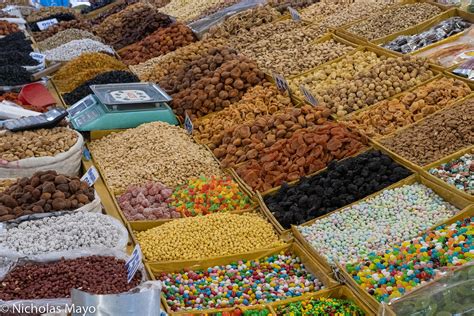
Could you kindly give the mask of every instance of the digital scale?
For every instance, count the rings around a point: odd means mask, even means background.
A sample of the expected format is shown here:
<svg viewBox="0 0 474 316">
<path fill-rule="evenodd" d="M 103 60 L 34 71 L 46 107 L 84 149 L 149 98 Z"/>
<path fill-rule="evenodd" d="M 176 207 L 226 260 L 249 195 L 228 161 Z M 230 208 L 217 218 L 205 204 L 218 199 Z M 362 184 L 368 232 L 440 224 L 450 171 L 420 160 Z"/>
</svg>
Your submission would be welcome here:
<svg viewBox="0 0 474 316">
<path fill-rule="evenodd" d="M 156 121 L 162 121 L 174 125 L 178 125 L 179 123 L 168 103 L 173 99 L 157 85 L 153 83 L 120 83 L 118 84 L 113 84 L 91 85 L 92 94 L 82 99 L 67 109 L 70 122 L 76 130 L 81 131 L 108 130 L 115 129 L 134 128 L 141 124 Z"/>
</svg>

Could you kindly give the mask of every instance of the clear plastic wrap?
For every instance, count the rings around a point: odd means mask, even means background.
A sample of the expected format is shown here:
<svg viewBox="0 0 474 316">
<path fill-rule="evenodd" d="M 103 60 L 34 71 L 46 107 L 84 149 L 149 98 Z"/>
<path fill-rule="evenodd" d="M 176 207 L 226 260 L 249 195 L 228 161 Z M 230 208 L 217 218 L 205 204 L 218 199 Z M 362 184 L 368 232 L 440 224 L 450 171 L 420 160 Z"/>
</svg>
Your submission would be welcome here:
<svg viewBox="0 0 474 316">
<path fill-rule="evenodd" d="M 464 77 L 470 80 L 474 80 L 474 58 L 472 57 L 455 69 L 453 71 L 454 74 Z"/>
<path fill-rule="evenodd" d="M 448 273 L 443 277 L 399 299 L 393 301 L 389 304 L 382 304 L 378 315 L 392 315 L 394 311 L 398 315 L 426 316 L 430 315 L 449 316 L 453 315 L 460 316 L 474 315 L 474 262 L 456 270 Z"/>
<path fill-rule="evenodd" d="M 410 53 L 427 46 L 464 31 L 471 26 L 471 23 L 459 17 L 454 17 L 443 21 L 435 26 L 424 32 L 413 35 L 401 35 L 394 40 L 382 46 L 391 50 L 405 54 Z"/>
</svg>

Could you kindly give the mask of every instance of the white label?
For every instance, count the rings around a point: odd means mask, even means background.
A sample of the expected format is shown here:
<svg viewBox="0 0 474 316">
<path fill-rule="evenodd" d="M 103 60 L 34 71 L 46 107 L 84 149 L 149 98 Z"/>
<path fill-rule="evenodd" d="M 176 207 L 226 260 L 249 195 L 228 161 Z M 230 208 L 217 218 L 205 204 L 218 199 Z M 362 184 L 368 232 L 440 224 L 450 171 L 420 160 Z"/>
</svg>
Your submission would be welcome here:
<svg viewBox="0 0 474 316">
<path fill-rule="evenodd" d="M 142 260 L 142 256 L 140 246 L 137 244 L 134 249 L 131 256 L 127 262 L 126 262 L 125 266 L 127 270 L 127 280 L 129 284 L 131 280 L 132 280 L 139 267 Z"/>
<path fill-rule="evenodd" d="M 311 92 L 302 85 L 300 85 L 300 91 L 301 91 L 305 98 L 311 105 L 316 106 L 318 105 L 318 103 L 317 99 L 313 96 Z"/>
<path fill-rule="evenodd" d="M 91 166 L 83 176 L 81 179 L 81 181 L 85 181 L 89 186 L 90 187 L 96 182 L 99 177 L 99 174 L 97 170 L 94 166 Z"/>
<path fill-rule="evenodd" d="M 301 21 L 301 17 L 297 10 L 293 9 L 295 8 L 289 7 L 288 6 L 288 10 L 290 14 L 292 19 L 297 22 L 300 22 Z"/>
<path fill-rule="evenodd" d="M 273 74 L 273 78 L 276 84 L 278 89 L 283 92 L 284 91 L 289 91 L 289 87 L 288 83 L 285 78 L 281 75 L 274 73 Z"/>
<path fill-rule="evenodd" d="M 41 64 L 43 64 L 45 61 L 45 55 L 39 53 L 33 52 L 29 54 L 31 55 L 30 56 Z"/>
<path fill-rule="evenodd" d="M 193 132 L 193 125 L 192 121 L 188 115 L 187 112 L 185 116 L 184 126 L 185 130 L 190 134 L 194 133 Z"/>
<path fill-rule="evenodd" d="M 47 29 L 48 28 L 53 25 L 58 24 L 58 20 L 55 18 L 51 19 L 38 22 L 37 23 L 38 28 L 42 31 Z"/>
</svg>

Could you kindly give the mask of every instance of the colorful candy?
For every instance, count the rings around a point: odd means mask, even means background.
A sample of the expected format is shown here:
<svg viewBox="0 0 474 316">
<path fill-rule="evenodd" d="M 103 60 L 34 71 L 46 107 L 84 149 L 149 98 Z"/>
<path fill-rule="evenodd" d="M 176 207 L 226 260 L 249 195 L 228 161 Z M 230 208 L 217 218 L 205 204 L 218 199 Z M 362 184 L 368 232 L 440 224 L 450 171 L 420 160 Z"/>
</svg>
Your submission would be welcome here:
<svg viewBox="0 0 474 316">
<path fill-rule="evenodd" d="M 249 209 L 252 205 L 251 198 L 241 191 L 237 183 L 233 181 L 231 177 L 213 177 L 208 178 L 202 177 L 191 179 L 184 185 L 178 186 L 171 197 L 171 205 L 184 216 L 189 217 L 189 216 L 204 215 L 219 212 Z"/>
<path fill-rule="evenodd" d="M 258 260 L 243 260 L 223 266 L 216 266 L 203 270 L 185 270 L 178 273 L 163 273 L 158 277 L 164 284 L 163 290 L 168 304 L 173 311 L 191 309 L 201 309 L 223 308 L 241 305 L 253 305 L 276 301 L 286 298 L 300 296 L 305 293 L 318 291 L 323 287 L 322 283 L 307 271 L 301 262 L 300 258 L 290 253 L 283 252 Z"/>
<path fill-rule="evenodd" d="M 331 263 L 339 262 L 343 264 L 364 258 L 373 251 L 383 251 L 395 244 L 413 237 L 442 220 L 450 217 L 460 210 L 446 202 L 432 190 L 419 183 L 415 183 L 397 188 L 385 190 L 378 195 L 320 219 L 309 226 L 298 226 L 299 230 L 305 239 L 322 255 Z"/>
<path fill-rule="evenodd" d="M 403 242 L 383 253 L 373 253 L 368 256 L 368 260 L 360 261 L 356 264 L 347 264 L 345 268 L 359 285 L 380 301 L 389 301 L 405 294 L 419 285 L 432 280 L 439 276 L 441 272 L 449 268 L 460 266 L 474 260 L 474 216 L 448 226 L 443 225 L 418 237 Z"/>
<path fill-rule="evenodd" d="M 431 174 L 441 179 L 449 184 L 454 186 L 458 189 L 474 196 L 474 154 L 466 154 L 461 157 L 452 161 L 443 164 L 437 167 L 433 168 L 429 170 L 430 174 Z"/>
<path fill-rule="evenodd" d="M 343 299 L 327 298 L 321 297 L 323 298 L 295 302 L 277 307 L 276 312 L 278 316 L 315 316 L 338 315 L 357 316 L 361 316 L 365 314 L 353 301 Z"/>
</svg>

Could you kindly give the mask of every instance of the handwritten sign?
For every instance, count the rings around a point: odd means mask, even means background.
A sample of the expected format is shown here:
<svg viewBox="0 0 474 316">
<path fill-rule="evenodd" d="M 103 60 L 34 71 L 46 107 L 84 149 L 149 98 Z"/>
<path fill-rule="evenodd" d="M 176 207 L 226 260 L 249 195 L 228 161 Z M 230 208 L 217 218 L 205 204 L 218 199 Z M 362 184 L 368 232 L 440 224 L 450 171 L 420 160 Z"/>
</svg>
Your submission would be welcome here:
<svg viewBox="0 0 474 316">
<path fill-rule="evenodd" d="M 278 89 L 283 92 L 286 91 L 290 91 L 288 83 L 285 78 L 281 75 L 276 73 L 273 73 L 273 78 Z"/>
<path fill-rule="evenodd" d="M 93 166 L 89 168 L 86 173 L 82 176 L 81 181 L 85 181 L 89 186 L 90 187 L 96 182 L 99 177 L 99 174 L 97 170 L 94 166 Z"/>
<path fill-rule="evenodd" d="M 300 85 L 300 90 L 304 96 L 307 102 L 314 106 L 316 106 L 318 105 L 318 101 L 317 100 L 313 95 L 307 88 L 302 85 Z"/>
<path fill-rule="evenodd" d="M 127 262 L 126 262 L 125 266 L 127 270 L 127 282 L 130 283 L 138 269 L 142 260 L 142 256 L 140 246 L 137 244 L 134 249 L 131 256 Z"/>
<path fill-rule="evenodd" d="M 45 30 L 51 26 L 57 24 L 58 24 L 58 20 L 55 18 L 51 19 L 50 19 L 42 21 L 36 23 L 38 27 L 41 31 Z"/>
<path fill-rule="evenodd" d="M 300 22 L 301 21 L 301 17 L 297 10 L 293 9 L 295 8 L 289 7 L 288 6 L 288 10 L 290 14 L 292 19 L 297 22 Z"/>
<path fill-rule="evenodd" d="M 194 133 L 193 132 L 193 125 L 192 121 L 188 115 L 187 112 L 185 116 L 184 126 L 185 130 L 190 134 Z"/>
</svg>

